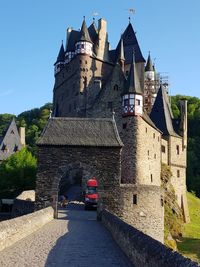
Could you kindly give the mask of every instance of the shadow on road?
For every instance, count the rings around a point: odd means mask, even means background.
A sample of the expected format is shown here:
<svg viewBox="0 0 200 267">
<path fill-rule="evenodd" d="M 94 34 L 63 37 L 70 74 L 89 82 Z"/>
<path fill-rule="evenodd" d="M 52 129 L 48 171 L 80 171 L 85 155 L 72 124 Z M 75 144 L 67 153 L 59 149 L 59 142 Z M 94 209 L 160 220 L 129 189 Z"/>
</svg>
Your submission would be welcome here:
<svg viewBox="0 0 200 267">
<path fill-rule="evenodd" d="M 61 237 L 57 240 L 56 244 L 50 252 L 46 262 L 45 267 L 49 267 L 53 266 L 58 267 L 64 266 L 71 267 L 86 267 L 90 266 L 99 267 L 107 267 L 114 266 L 127 267 L 132 266 L 126 257 L 120 249 L 116 244 L 112 238 L 109 232 L 105 229 L 101 223 L 96 220 L 96 211 L 84 211 L 84 205 L 80 203 L 73 203 L 73 200 L 72 203 L 68 204 L 66 209 L 60 209 L 59 214 L 58 223 L 65 223 L 66 220 L 67 231 L 66 234 Z"/>
</svg>

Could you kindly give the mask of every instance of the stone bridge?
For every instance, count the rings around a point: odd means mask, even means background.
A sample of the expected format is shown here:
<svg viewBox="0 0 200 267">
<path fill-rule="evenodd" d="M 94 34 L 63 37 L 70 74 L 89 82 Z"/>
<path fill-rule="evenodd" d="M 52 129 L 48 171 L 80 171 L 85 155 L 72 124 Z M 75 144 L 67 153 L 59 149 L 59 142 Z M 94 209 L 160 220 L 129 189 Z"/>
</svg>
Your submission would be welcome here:
<svg viewBox="0 0 200 267">
<path fill-rule="evenodd" d="M 102 266 L 118 266 L 155 267 L 159 266 L 166 267 L 189 267 L 198 266 L 197 264 L 168 249 L 162 244 L 132 227 L 107 211 L 103 211 L 102 216 L 102 222 L 96 221 L 96 211 L 85 211 L 83 203 L 77 201 L 77 187 L 72 187 L 68 193 L 70 201 L 66 209 L 58 209 L 58 219 L 53 219 L 53 209 L 49 207 L 43 210 L 14 219 L 0 223 L 0 267 L 7 267 L 16 266 L 23 267 L 28 266 L 32 267 L 67 266 L 71 267 Z"/>
</svg>

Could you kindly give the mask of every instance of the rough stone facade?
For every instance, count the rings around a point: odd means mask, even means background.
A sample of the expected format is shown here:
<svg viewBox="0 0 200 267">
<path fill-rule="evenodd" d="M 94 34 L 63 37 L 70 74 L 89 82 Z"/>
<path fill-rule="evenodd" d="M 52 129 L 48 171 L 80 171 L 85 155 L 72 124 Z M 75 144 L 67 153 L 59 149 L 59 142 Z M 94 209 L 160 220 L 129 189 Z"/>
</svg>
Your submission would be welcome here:
<svg viewBox="0 0 200 267">
<path fill-rule="evenodd" d="M 156 240 L 148 236 L 121 220 L 117 217 L 110 213 L 105 210 L 102 214 L 102 221 L 103 223 L 111 233 L 114 239 L 130 260 L 134 266 L 139 267 L 161 267 L 159 266 L 168 267 L 196 267 L 200 265 L 184 257 L 178 253 L 173 251 L 162 244 Z"/>
<path fill-rule="evenodd" d="M 97 176 L 99 183 L 100 207 L 108 210 L 149 235 L 163 242 L 164 217 L 163 210 L 163 198 L 160 175 L 162 162 L 167 164 L 171 167 L 173 175 L 172 182 L 175 188 L 178 202 L 182 208 L 186 219 L 188 215 L 185 180 L 187 139 L 187 112 L 184 102 L 181 106 L 181 120 L 174 120 L 166 91 L 160 80 L 160 88 L 154 97 L 155 103 L 145 111 L 144 100 L 144 90 L 145 78 L 150 70 L 155 75 L 153 66 L 145 67 L 145 61 L 143 57 L 131 23 L 127 26 L 115 50 L 110 50 L 109 46 L 105 20 L 100 19 L 98 29 L 93 22 L 88 29 L 84 20 L 80 31 L 68 30 L 67 43 L 65 50 L 62 44 L 55 66 L 55 78 L 52 119 L 62 117 L 82 118 L 91 121 L 98 118 L 109 118 L 113 117 L 117 127 L 117 134 L 123 143 L 121 147 L 100 147 L 94 143 L 88 147 L 83 144 L 91 138 L 89 131 L 87 136 L 83 133 L 84 137 L 74 146 L 68 143 L 54 145 L 55 137 L 49 136 L 49 143 L 39 143 L 39 164 L 36 194 L 37 209 L 52 204 L 56 211 L 57 196 L 60 184 L 64 185 L 66 180 L 72 182 L 78 178 L 82 180 L 83 190 L 85 181 L 93 175 Z M 59 131 L 55 130 L 60 136 L 73 136 L 77 140 L 78 132 Z M 149 94 L 146 89 L 145 94 Z M 151 113 L 147 114 L 150 109 Z"/>
<path fill-rule="evenodd" d="M 97 178 L 99 186 L 99 193 L 105 207 L 109 209 L 108 203 L 113 202 L 110 199 L 113 195 L 106 192 L 112 192 L 113 188 L 119 187 L 120 179 L 120 160 L 121 162 L 120 148 L 106 148 L 84 147 L 72 147 L 62 146 L 58 147 L 52 146 L 47 147 L 39 147 L 38 169 L 36 191 L 36 204 L 38 209 L 43 208 L 51 203 L 56 210 L 56 207 L 60 180 L 64 177 L 68 178 L 72 169 L 82 173 L 82 184 L 84 185 L 88 179 L 95 175 Z M 113 213 L 116 205 L 117 207 L 117 202 L 111 205 Z"/>
</svg>

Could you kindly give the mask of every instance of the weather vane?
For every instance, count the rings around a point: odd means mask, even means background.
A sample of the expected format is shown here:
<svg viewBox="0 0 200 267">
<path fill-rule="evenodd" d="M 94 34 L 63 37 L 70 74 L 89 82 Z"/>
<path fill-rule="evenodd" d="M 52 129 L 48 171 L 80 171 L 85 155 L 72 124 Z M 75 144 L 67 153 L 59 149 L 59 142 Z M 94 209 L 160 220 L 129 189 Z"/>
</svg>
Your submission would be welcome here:
<svg viewBox="0 0 200 267">
<path fill-rule="evenodd" d="M 127 9 L 127 10 L 129 14 L 129 24 L 131 20 L 131 16 L 135 14 L 135 9 L 131 8 Z"/>
<path fill-rule="evenodd" d="M 99 15 L 98 12 L 94 11 L 93 14 L 93 20 L 95 23 L 95 17 L 97 17 Z"/>
</svg>

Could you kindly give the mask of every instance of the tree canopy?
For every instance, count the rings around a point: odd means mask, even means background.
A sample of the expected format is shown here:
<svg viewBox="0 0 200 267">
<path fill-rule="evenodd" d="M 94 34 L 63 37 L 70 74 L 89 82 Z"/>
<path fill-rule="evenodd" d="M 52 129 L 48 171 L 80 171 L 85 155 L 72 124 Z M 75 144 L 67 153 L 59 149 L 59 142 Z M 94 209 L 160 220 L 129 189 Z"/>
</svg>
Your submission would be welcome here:
<svg viewBox="0 0 200 267">
<path fill-rule="evenodd" d="M 4 197 L 15 197 L 20 193 L 25 190 L 29 190 L 35 188 L 36 173 L 37 165 L 37 161 L 35 157 L 26 149 L 28 148 L 23 148 L 23 149 L 10 156 L 10 157 L 5 160 L 4 159 L 0 165 L 0 198 Z"/>
</svg>

